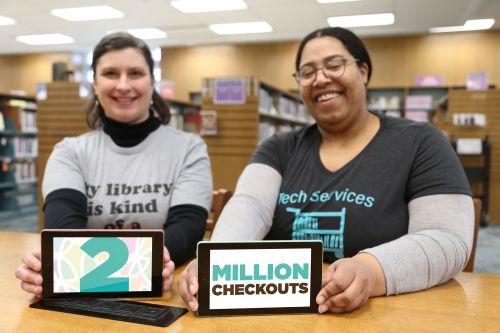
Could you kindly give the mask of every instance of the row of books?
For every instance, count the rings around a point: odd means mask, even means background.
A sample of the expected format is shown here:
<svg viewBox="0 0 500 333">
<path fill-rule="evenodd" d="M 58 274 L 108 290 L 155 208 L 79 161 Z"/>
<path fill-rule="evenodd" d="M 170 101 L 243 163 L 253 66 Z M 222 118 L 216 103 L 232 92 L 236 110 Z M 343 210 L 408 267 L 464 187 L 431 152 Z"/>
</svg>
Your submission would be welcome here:
<svg viewBox="0 0 500 333">
<path fill-rule="evenodd" d="M 308 114 L 307 110 L 304 105 L 296 100 L 294 100 L 282 95 L 274 95 L 264 88 L 260 88 L 259 93 L 259 112 L 262 113 L 282 116 L 282 117 L 306 121 L 308 120 Z"/>
<path fill-rule="evenodd" d="M 394 95 L 392 96 L 374 96 L 369 98 L 368 104 L 368 108 L 372 110 L 397 110 L 401 109 L 401 103 L 400 96 Z"/>
<path fill-rule="evenodd" d="M 17 132 L 24 132 L 37 133 L 37 113 L 29 109 L 17 108 L 19 107 L 4 106 L 0 111 L 0 131 L 9 130 L 14 130 Z"/>
<path fill-rule="evenodd" d="M 171 107 L 171 117 L 170 121 L 168 125 L 179 130 L 187 132 L 194 133 L 201 135 L 217 135 L 217 115 L 216 111 L 210 110 L 184 110 L 181 113 L 178 109 Z"/>
<path fill-rule="evenodd" d="M 260 122 L 259 125 L 258 141 L 261 142 L 274 135 L 274 134 L 291 131 L 299 128 L 302 126 L 296 126 L 286 125 L 282 124 L 278 125 L 268 122 Z"/>
<path fill-rule="evenodd" d="M 384 111 L 384 114 L 388 116 L 395 117 L 399 118 L 404 116 L 404 118 L 416 121 L 423 122 L 429 122 L 430 120 L 430 112 L 425 110 L 408 110 L 404 112 L 397 110 L 386 110 L 388 111 Z"/>
<path fill-rule="evenodd" d="M 28 183 L 32 183 L 37 181 L 36 170 L 37 169 L 35 161 L 17 161 L 13 163 L 14 169 L 14 175 L 15 179 L 18 184 Z"/>
<path fill-rule="evenodd" d="M 16 137 L 10 139 L 7 145 L 8 147 L 10 143 L 14 158 L 34 158 L 38 156 L 38 138 L 34 137 Z"/>
<path fill-rule="evenodd" d="M 398 110 L 402 109 L 401 100 L 400 96 L 396 95 L 392 95 L 388 96 L 383 95 L 381 96 L 370 96 L 368 103 L 368 108 L 374 110 Z M 436 108 L 438 101 L 434 101 L 433 96 L 429 95 L 411 95 L 405 97 L 404 102 L 404 108 L 407 110 L 432 110 Z"/>
</svg>

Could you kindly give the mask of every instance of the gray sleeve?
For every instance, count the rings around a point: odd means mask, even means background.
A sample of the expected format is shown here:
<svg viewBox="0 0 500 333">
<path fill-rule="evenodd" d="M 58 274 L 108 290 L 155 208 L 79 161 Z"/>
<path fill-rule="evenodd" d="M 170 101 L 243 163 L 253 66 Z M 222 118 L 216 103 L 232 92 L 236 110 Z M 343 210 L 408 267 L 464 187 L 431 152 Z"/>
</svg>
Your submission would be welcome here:
<svg viewBox="0 0 500 333">
<path fill-rule="evenodd" d="M 272 225 L 273 217 L 276 204 L 282 179 L 281 175 L 274 169 L 264 164 L 258 163 L 251 163 L 244 170 L 239 178 L 235 192 L 230 201 L 226 204 L 213 232 L 211 240 L 218 241 L 241 240 L 261 240 L 266 236 Z"/>
<path fill-rule="evenodd" d="M 42 192 L 44 200 L 50 192 L 60 189 L 74 189 L 86 195 L 85 183 L 82 171 L 77 156 L 77 145 L 74 139 L 66 138 L 64 140 L 56 144 L 47 162 L 42 183 Z"/>
<path fill-rule="evenodd" d="M 474 228 L 474 209 L 472 199 L 469 195 L 455 194 L 440 194 L 420 197 L 409 202 L 409 227 L 408 234 L 394 241 L 362 251 L 372 254 L 381 265 L 385 275 L 388 295 L 417 291 L 429 288 L 447 281 L 463 269 L 471 252 Z"/>
<path fill-rule="evenodd" d="M 198 205 L 210 212 L 210 208 L 212 197 L 212 177 L 210 163 L 206 145 L 199 136 L 192 135 L 184 159 L 181 172 L 175 181 L 174 188 L 172 195 L 171 207 L 185 204 Z"/>
</svg>

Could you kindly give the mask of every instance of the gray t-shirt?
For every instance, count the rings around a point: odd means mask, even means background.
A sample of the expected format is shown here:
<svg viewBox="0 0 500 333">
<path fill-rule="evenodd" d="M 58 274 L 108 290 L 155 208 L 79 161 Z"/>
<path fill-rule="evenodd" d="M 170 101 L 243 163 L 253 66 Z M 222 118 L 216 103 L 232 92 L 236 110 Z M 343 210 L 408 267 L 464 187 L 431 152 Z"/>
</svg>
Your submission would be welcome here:
<svg viewBox="0 0 500 333">
<path fill-rule="evenodd" d="M 66 138 L 56 145 L 47 163 L 42 186 L 42 191 L 44 199 L 53 191 L 60 189 L 72 189 L 82 192 L 87 198 L 88 228 L 163 228 L 170 207 L 186 204 L 197 205 L 209 210 L 212 196 L 212 184 L 210 164 L 205 143 L 198 136 L 179 131 L 166 126 L 161 126 L 138 145 L 131 147 L 121 147 L 115 144 L 109 136 L 100 129 L 72 138 Z"/>
<path fill-rule="evenodd" d="M 296 132 L 277 135 L 261 144 L 250 162 L 266 164 L 278 171 L 283 178 L 274 214 L 273 224 L 266 239 L 317 239 L 323 241 L 325 260 L 330 262 L 340 258 L 350 257 L 364 249 L 386 243 L 408 233 L 408 203 L 415 198 L 437 194 L 471 194 L 466 176 L 451 146 L 436 128 L 427 124 L 379 115 L 381 129 L 363 151 L 338 171 L 331 172 L 324 167 L 319 157 L 320 137 L 316 124 Z"/>
</svg>

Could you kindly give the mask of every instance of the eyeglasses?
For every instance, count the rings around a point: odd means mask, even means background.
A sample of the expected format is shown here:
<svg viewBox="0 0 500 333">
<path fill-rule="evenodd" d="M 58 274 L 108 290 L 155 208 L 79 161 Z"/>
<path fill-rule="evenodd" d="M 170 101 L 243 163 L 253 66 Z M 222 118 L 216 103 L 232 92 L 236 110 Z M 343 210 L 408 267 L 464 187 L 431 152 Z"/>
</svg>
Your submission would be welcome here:
<svg viewBox="0 0 500 333">
<path fill-rule="evenodd" d="M 293 75 L 299 85 L 304 86 L 308 86 L 312 84 L 316 79 L 318 70 L 322 70 L 324 76 L 330 79 L 335 79 L 339 78 L 344 74 L 346 65 L 352 63 L 357 63 L 360 59 L 347 59 L 337 56 L 329 57 L 323 60 L 323 66 L 319 67 L 315 67 L 311 65 L 306 65 L 302 67 L 296 72 Z"/>
</svg>

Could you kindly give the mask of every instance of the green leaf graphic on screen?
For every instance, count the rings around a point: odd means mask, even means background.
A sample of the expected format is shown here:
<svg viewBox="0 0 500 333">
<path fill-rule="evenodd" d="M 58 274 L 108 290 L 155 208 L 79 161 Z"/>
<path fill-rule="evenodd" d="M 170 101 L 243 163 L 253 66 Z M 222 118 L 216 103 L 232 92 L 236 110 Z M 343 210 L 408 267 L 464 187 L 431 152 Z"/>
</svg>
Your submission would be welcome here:
<svg viewBox="0 0 500 333">
<path fill-rule="evenodd" d="M 114 237 L 96 237 L 90 239 L 81 246 L 82 250 L 92 257 L 96 256 L 102 252 L 107 252 L 109 255 L 108 259 L 96 268 L 82 277 L 80 280 L 80 288 L 81 292 L 116 292 L 129 290 L 129 277 L 108 277 L 123 267 L 126 263 L 128 259 L 128 249 L 125 243 L 118 238 Z"/>
</svg>

